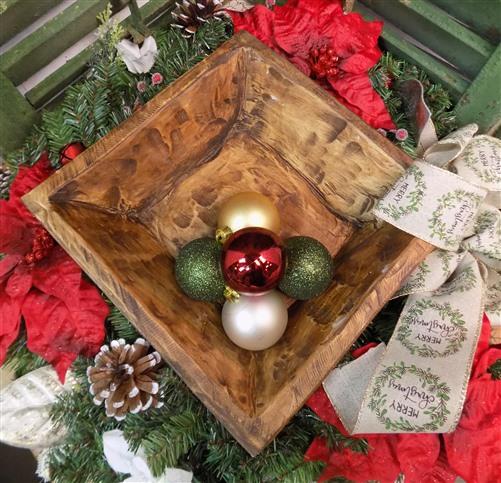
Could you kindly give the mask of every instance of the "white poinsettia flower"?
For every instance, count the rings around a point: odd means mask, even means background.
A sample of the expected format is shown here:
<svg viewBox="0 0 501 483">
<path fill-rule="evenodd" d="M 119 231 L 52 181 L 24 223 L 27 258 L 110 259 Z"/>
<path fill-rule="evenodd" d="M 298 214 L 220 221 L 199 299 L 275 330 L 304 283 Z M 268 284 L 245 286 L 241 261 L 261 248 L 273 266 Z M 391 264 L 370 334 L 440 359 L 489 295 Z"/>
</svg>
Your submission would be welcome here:
<svg viewBox="0 0 501 483">
<path fill-rule="evenodd" d="M 145 39 L 141 47 L 130 40 L 124 39 L 117 44 L 117 50 L 119 54 L 124 61 L 129 71 L 136 74 L 145 73 L 149 72 L 153 65 L 158 51 L 156 41 L 152 36 L 145 37 Z"/>
<path fill-rule="evenodd" d="M 138 451 L 134 453 L 130 450 L 121 430 L 113 430 L 103 433 L 103 448 L 105 457 L 110 467 L 116 472 L 122 473 L 131 475 L 121 483 L 191 483 L 193 475 L 192 473 L 181 469 L 173 468 L 168 468 L 160 477 L 154 477 L 149 469 L 143 449 L 140 447 Z"/>
</svg>

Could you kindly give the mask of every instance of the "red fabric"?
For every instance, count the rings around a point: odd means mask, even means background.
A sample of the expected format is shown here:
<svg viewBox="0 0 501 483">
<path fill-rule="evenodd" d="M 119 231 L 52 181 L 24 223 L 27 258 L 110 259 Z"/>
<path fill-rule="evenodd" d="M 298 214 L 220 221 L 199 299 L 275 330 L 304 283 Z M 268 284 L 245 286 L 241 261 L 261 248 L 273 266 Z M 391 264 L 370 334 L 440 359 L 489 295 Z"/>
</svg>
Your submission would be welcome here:
<svg viewBox="0 0 501 483">
<path fill-rule="evenodd" d="M 448 462 L 457 474 L 469 483 L 490 483 L 496 481 L 496 475 L 499 479 L 501 468 L 501 380 L 493 380 L 491 375 L 487 370 L 491 365 L 501 358 L 501 346 L 488 346 L 490 332 L 484 330 L 475 357 L 471 380 L 468 386 L 467 395 L 462 415 L 457 428 L 453 433 L 443 435 Z M 484 316 L 484 328 L 488 323 L 487 317 Z"/>
<path fill-rule="evenodd" d="M 375 342 L 370 342 L 361 347 L 358 348 L 352 351 L 351 354 L 355 359 L 360 357 L 364 354 L 370 349 L 375 347 L 379 344 Z"/>
<path fill-rule="evenodd" d="M 28 348 L 42 357 L 55 367 L 63 382 L 66 371 L 78 354 L 91 356 L 97 353 L 105 337 L 104 320 L 108 313 L 108 308 L 97 289 L 82 279 L 81 269 L 52 239 L 21 201 L 21 197 L 51 175 L 53 170 L 45 153 L 33 167 L 21 167 L 11 186 L 8 201 L 0 199 L 0 252 L 7 254 L 0 262 L 0 364 L 4 362 L 8 348 L 18 336 L 22 314 L 26 323 Z"/>
<path fill-rule="evenodd" d="M 349 433 L 345 429 L 339 418 L 322 386 L 320 386 L 318 390 L 307 400 L 306 405 L 312 409 L 323 420 L 334 426 L 345 436 L 349 436 Z"/>
<path fill-rule="evenodd" d="M 357 13 L 344 14 L 340 0 L 289 0 L 286 5 L 275 7 L 272 11 L 260 4 L 243 13 L 229 11 L 236 31 L 246 30 L 278 53 L 285 56 L 305 74 L 316 79 L 327 90 L 336 96 L 338 100 L 375 128 L 393 129 L 395 126 L 382 100 L 373 88 L 368 75 L 368 70 L 377 63 L 381 56 L 377 43 L 382 30 L 382 22 L 367 22 Z M 335 68 L 319 78 L 314 52 L 323 47 L 329 49 L 336 60 Z"/>
<path fill-rule="evenodd" d="M 345 448 L 338 452 L 328 448 L 325 439 L 318 437 L 313 441 L 305 455 L 305 459 L 324 461 L 327 465 L 318 481 L 325 481 L 337 476 L 342 476 L 356 482 L 375 480 L 383 482 L 394 482 L 398 474 L 404 474 L 406 483 L 452 483 L 458 475 L 469 483 L 494 483 L 501 467 L 501 381 L 492 379 L 487 370 L 496 360 L 501 359 L 501 347 L 489 346 L 490 323 L 484 315 L 481 334 L 475 355 L 473 368 L 463 412 L 457 428 L 453 433 L 441 435 L 435 434 L 379 434 L 357 435 L 351 437 L 366 439 L 370 448 L 367 456 Z M 319 388 L 307 401 L 307 405 L 325 421 L 333 425 L 344 435 L 348 435 L 323 389 Z M 359 357 L 376 344 L 370 343 L 352 353 L 354 357 Z"/>
</svg>

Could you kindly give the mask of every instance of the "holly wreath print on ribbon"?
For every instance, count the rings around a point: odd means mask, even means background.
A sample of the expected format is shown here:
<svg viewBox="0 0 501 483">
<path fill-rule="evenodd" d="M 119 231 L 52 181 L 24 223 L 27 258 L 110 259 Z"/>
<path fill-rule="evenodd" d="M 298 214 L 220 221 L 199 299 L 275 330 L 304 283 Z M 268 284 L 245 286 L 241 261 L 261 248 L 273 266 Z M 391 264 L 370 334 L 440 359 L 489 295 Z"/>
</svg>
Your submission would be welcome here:
<svg viewBox="0 0 501 483">
<path fill-rule="evenodd" d="M 443 195 L 438 199 L 436 207 L 429 219 L 429 223 L 430 235 L 433 240 L 439 239 L 444 244 L 446 248 L 457 249 L 457 245 L 462 239 L 463 229 L 471 223 L 484 197 L 480 194 L 462 189 L 457 189 Z"/>
<path fill-rule="evenodd" d="M 458 250 L 466 230 L 471 224 L 486 194 L 485 190 L 471 184 L 452 173 L 418 160 L 413 164 L 386 195 L 377 203 L 374 212 L 377 217 L 397 226 L 401 229 L 438 247 L 447 250 Z"/>
<path fill-rule="evenodd" d="M 471 254 L 463 252 L 461 261 L 447 282 L 437 290 L 409 296 L 391 339 L 383 356 L 375 362 L 371 379 L 366 387 L 355 432 L 444 432 L 454 427 L 460 414 L 465 393 L 467 378 L 462 370 L 451 372 L 451 367 L 469 367 L 479 334 L 478 321 L 482 312 L 483 270 Z"/>
<path fill-rule="evenodd" d="M 458 158 L 454 163 L 455 170 L 458 175 L 471 180 L 477 184 L 494 191 L 499 191 L 501 184 L 501 163 L 499 163 L 499 151 L 501 148 L 501 140 L 484 135 L 480 135 L 473 138 Z"/>
<path fill-rule="evenodd" d="M 422 262 L 408 278 L 396 294 L 394 298 L 411 294 L 432 291 L 436 290 L 444 284 L 451 276 L 464 256 L 464 252 L 457 253 L 443 250 L 435 250 Z"/>
<path fill-rule="evenodd" d="M 448 432 L 455 428 L 462 410 L 472 362 L 480 331 L 481 318 L 484 309 L 493 323 L 500 318 L 500 295 L 501 277 L 496 270 L 501 269 L 501 216 L 499 211 L 501 184 L 501 141 L 487 136 L 474 137 L 477 127 L 470 124 L 429 147 L 424 154 L 424 159 L 415 162 L 376 205 L 374 216 L 438 247 L 415 270 L 402 286 L 396 296 L 409 295 L 392 337 L 386 348 L 382 343 L 358 359 L 331 372 L 324 382 L 324 387 L 346 428 L 352 433 L 407 432 Z"/>
<path fill-rule="evenodd" d="M 385 214 L 395 221 L 414 212 L 418 212 L 423 207 L 423 201 L 427 188 L 424 179 L 424 172 L 415 164 L 408 168 L 405 178 L 401 178 L 394 186 L 390 192 L 389 199 L 386 203 L 379 206 L 380 211 Z"/>
<path fill-rule="evenodd" d="M 433 358 L 450 356 L 462 348 L 467 333 L 464 316 L 460 310 L 454 308 L 447 302 L 441 304 L 429 298 L 418 299 L 414 304 L 407 308 L 396 331 L 396 339 L 412 354 L 417 354 L 422 357 Z"/>
<path fill-rule="evenodd" d="M 429 369 L 423 369 L 413 364 L 408 365 L 403 361 L 398 361 L 384 368 L 374 380 L 373 387 L 368 406 L 387 431 L 396 432 L 436 432 L 445 423 L 450 412 L 447 408 L 447 403 L 451 390 L 448 384 L 439 376 L 435 374 Z"/>
<path fill-rule="evenodd" d="M 476 318 L 480 316 L 485 272 L 471 254 L 463 253 L 461 261 L 448 281 L 432 292 L 411 295 L 406 303 L 396 327 L 392 343 L 400 343 L 410 354 L 429 359 L 444 358 L 451 356 L 463 350 L 469 336 L 468 331 L 475 328 Z M 474 303 L 470 304 L 470 296 Z"/>
</svg>

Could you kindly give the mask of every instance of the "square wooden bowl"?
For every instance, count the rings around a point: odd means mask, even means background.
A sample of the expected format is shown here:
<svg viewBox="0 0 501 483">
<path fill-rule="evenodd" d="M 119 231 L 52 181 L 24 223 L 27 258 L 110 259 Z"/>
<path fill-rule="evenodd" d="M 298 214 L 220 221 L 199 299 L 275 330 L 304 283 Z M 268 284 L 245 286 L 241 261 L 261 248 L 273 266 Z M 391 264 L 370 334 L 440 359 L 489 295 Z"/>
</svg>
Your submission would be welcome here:
<svg viewBox="0 0 501 483">
<path fill-rule="evenodd" d="M 370 221 L 373 204 L 399 176 L 410 159 L 292 66 L 248 34 L 242 32 L 162 92 L 120 126 L 23 198 L 25 203 L 66 250 L 173 367 L 193 391 L 251 454 L 256 454 L 270 442 L 307 399 L 410 272 L 431 249 L 429 245 L 386 224 L 377 227 Z M 273 198 L 281 213 L 284 237 L 300 234 L 315 237 L 328 247 L 335 260 L 335 276 L 331 288 L 316 299 L 291 305 L 288 329 L 278 345 L 261 352 L 249 352 L 234 345 L 222 331 L 219 306 L 192 301 L 179 290 L 172 270 L 178 249 L 193 238 L 214 234 L 218 208 L 231 195 L 244 191 L 259 191 Z"/>
</svg>

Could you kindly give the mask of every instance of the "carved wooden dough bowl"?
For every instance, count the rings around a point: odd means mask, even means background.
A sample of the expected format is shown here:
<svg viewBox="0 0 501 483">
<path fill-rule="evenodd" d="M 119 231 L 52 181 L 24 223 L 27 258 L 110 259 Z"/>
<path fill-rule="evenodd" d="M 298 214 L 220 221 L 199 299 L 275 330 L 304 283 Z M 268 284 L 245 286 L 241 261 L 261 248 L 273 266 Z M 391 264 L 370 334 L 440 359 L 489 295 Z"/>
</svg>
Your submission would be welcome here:
<svg viewBox="0 0 501 483">
<path fill-rule="evenodd" d="M 267 445 L 299 409 L 409 273 L 431 249 L 429 245 L 385 224 L 377 228 L 369 221 L 372 204 L 400 176 L 410 159 L 292 66 L 245 32 L 232 38 L 216 52 L 163 91 L 128 120 L 23 198 L 27 205 L 65 249 L 174 368 L 191 389 L 253 456 Z M 192 301 L 180 292 L 174 277 L 174 259 L 179 248 L 192 239 L 214 234 L 217 210 L 228 197 L 241 191 L 259 191 L 274 199 L 282 216 L 283 237 L 300 234 L 316 237 L 330 249 L 335 261 L 335 277 L 330 289 L 314 300 L 291 304 L 288 328 L 278 345 L 261 352 L 251 352 L 238 348 L 222 332 L 219 307 Z"/>
</svg>

